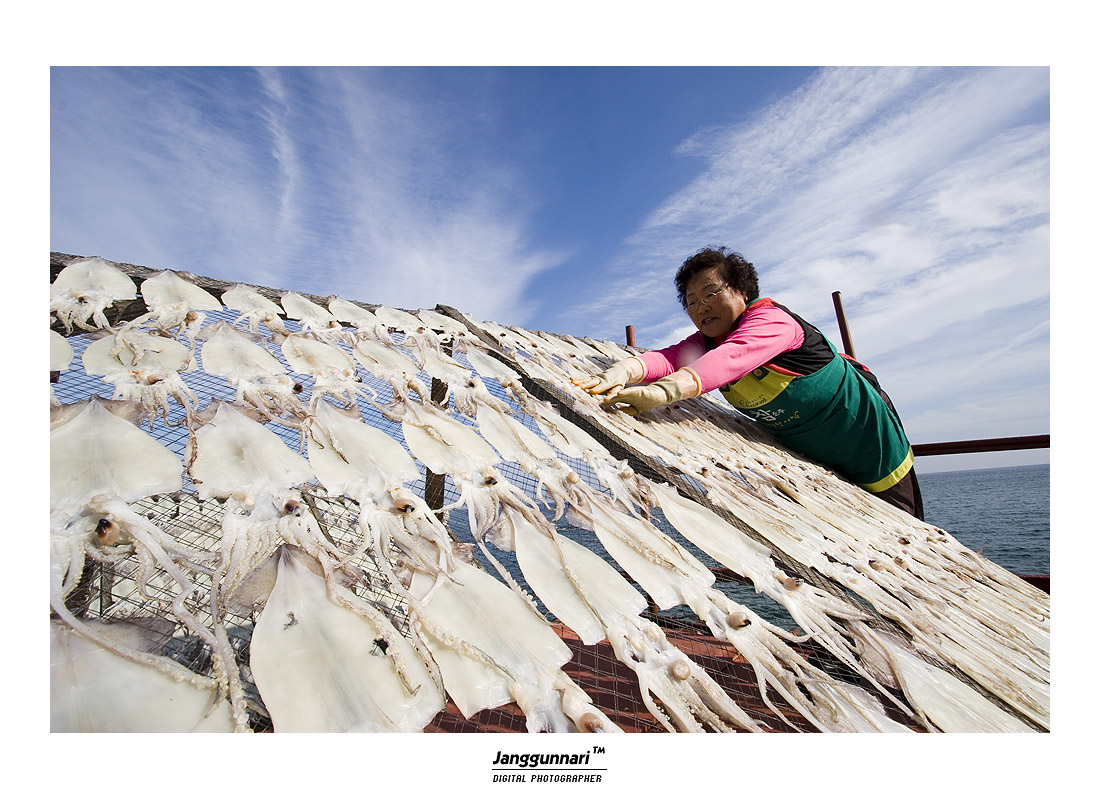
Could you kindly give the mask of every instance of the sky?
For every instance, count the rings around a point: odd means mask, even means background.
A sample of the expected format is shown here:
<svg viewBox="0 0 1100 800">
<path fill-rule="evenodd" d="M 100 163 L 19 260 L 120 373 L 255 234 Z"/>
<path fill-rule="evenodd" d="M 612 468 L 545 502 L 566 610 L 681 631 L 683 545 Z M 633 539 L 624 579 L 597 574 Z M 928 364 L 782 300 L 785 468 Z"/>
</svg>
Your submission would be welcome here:
<svg viewBox="0 0 1100 800">
<path fill-rule="evenodd" d="M 706 245 L 727 245 L 756 264 L 763 293 L 793 309 L 841 345 L 831 294 L 840 290 L 857 355 L 881 377 L 915 443 L 1049 433 L 1050 267 L 1050 68 L 574 67 L 383 67 L 375 68 L 53 67 L 50 72 L 50 248 L 56 251 L 409 309 L 445 304 L 501 324 L 624 341 L 625 325 L 634 325 L 640 347 L 672 344 L 694 330 L 676 300 L 672 275 L 685 258 Z M 929 471 L 1048 461 L 1049 450 L 923 459 L 918 466 Z"/>
</svg>

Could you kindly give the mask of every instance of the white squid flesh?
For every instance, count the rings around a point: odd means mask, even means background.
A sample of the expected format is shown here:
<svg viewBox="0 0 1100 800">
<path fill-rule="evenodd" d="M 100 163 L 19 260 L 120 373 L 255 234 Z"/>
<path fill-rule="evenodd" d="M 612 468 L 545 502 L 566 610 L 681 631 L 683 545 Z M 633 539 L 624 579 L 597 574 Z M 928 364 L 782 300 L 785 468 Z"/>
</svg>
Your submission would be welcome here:
<svg viewBox="0 0 1100 800">
<path fill-rule="evenodd" d="M 277 732 L 413 732 L 422 730 L 443 707 L 444 700 L 411 645 L 392 628 L 384 632 L 378 629 L 382 615 L 370 620 L 332 601 L 326 581 L 302 562 L 302 555 L 284 547 L 280 555 L 278 579 L 255 626 L 250 649 L 252 674 Z M 408 691 L 387 650 L 402 648 L 415 691 Z M 331 591 L 348 594 L 348 602 L 354 602 L 349 590 L 336 585 Z"/>
<path fill-rule="evenodd" d="M 74 325 L 85 330 L 108 327 L 109 323 L 103 312 L 117 300 L 131 300 L 136 298 L 136 287 L 132 279 L 114 265 L 100 258 L 89 258 L 74 260 L 61 270 L 50 287 L 50 310 L 64 326 L 68 334 Z M 94 322 L 94 326 L 87 325 L 89 318 Z"/>
</svg>

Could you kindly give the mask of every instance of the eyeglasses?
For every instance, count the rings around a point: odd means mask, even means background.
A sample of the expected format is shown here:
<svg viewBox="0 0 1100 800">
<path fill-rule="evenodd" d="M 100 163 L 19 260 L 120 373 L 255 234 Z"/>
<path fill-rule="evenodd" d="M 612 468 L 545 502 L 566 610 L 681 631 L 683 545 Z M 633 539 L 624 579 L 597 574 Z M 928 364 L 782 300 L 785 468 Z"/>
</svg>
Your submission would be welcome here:
<svg viewBox="0 0 1100 800">
<path fill-rule="evenodd" d="M 724 286 L 717 290 L 709 292 L 697 300 L 691 300 L 686 303 L 686 311 L 693 312 L 713 302 L 721 292 L 728 288 L 728 286 Z"/>
</svg>

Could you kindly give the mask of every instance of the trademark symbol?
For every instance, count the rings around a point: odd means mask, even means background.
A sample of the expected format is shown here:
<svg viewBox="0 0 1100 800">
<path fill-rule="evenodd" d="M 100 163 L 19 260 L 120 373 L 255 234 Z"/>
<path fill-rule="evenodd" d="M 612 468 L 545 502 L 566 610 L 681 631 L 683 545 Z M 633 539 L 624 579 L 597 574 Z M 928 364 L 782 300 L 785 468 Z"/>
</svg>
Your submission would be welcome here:
<svg viewBox="0 0 1100 800">
<path fill-rule="evenodd" d="M 593 746 L 591 752 L 594 754 L 604 754 L 606 749 L 602 746 Z"/>
</svg>

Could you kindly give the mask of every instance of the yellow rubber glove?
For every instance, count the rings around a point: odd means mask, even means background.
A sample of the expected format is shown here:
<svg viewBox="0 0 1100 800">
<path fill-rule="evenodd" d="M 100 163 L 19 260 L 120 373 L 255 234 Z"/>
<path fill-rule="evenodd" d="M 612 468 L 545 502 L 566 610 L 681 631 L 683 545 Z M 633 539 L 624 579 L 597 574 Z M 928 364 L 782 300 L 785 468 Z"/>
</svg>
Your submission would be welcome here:
<svg viewBox="0 0 1100 800">
<path fill-rule="evenodd" d="M 573 384 L 595 395 L 605 395 L 604 400 L 611 400 L 626 384 L 640 381 L 644 374 L 644 366 L 640 360 L 634 357 L 630 357 L 614 364 L 604 372 L 597 375 L 570 378 Z"/>
<path fill-rule="evenodd" d="M 699 385 L 694 373 L 687 370 L 679 370 L 671 375 L 650 384 L 623 388 L 605 403 L 617 404 L 624 413 L 634 416 L 657 407 L 699 395 Z"/>
</svg>

